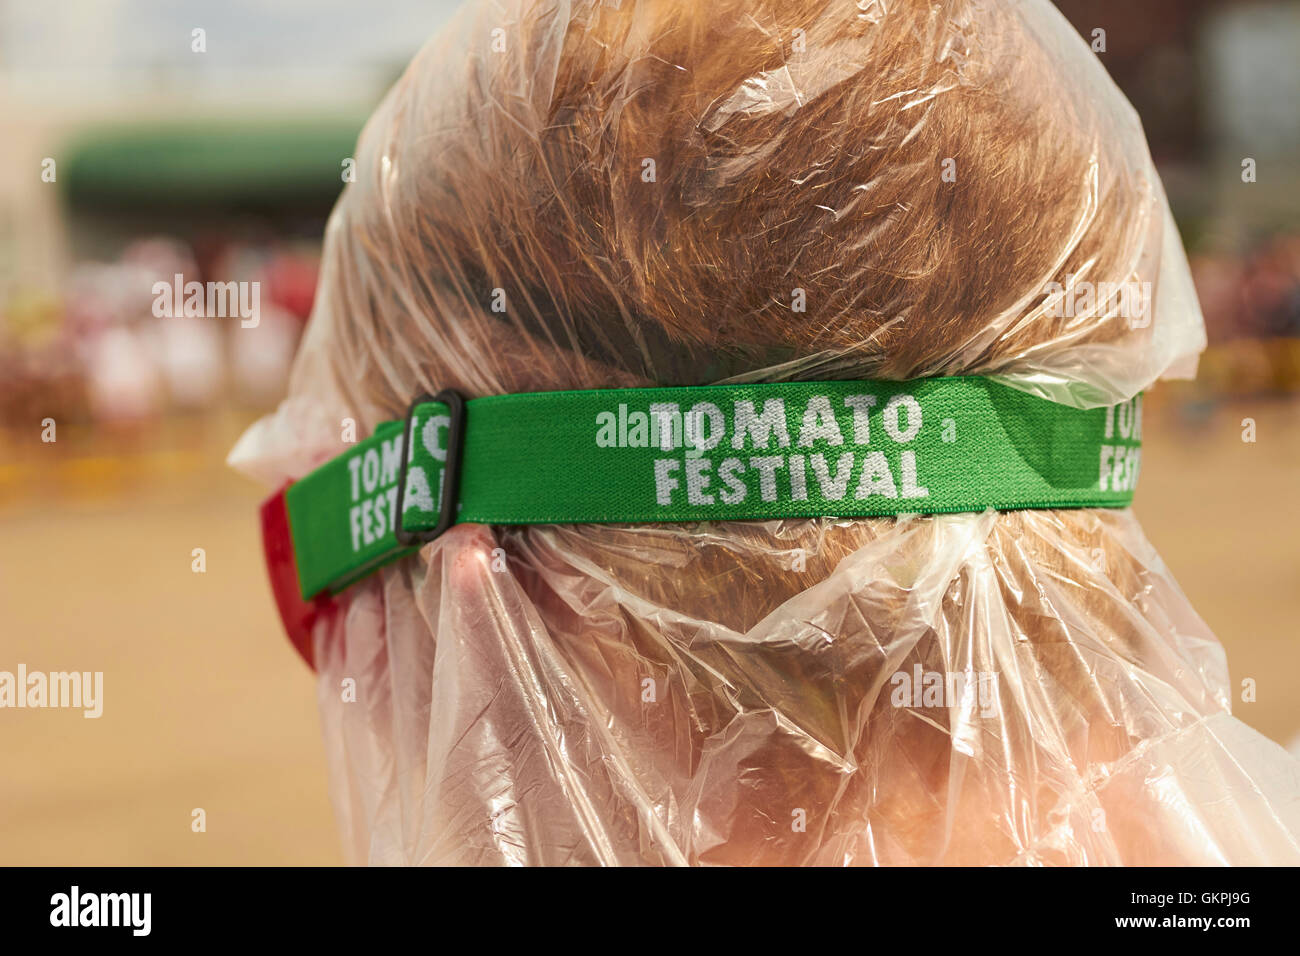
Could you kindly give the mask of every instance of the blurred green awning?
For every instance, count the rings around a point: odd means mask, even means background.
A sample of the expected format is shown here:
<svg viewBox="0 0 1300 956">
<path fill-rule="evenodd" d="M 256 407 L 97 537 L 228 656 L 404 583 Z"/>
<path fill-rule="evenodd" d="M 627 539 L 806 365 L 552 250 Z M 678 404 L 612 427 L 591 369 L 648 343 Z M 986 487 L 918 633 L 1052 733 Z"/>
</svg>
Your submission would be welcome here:
<svg viewBox="0 0 1300 956">
<path fill-rule="evenodd" d="M 330 205 L 342 187 L 343 160 L 353 155 L 363 119 L 328 121 L 189 122 L 106 128 L 86 133 L 70 143 L 57 173 L 69 202 L 73 207 L 131 208 L 142 212 L 179 205 L 236 208 L 255 207 L 268 208 Z"/>
</svg>

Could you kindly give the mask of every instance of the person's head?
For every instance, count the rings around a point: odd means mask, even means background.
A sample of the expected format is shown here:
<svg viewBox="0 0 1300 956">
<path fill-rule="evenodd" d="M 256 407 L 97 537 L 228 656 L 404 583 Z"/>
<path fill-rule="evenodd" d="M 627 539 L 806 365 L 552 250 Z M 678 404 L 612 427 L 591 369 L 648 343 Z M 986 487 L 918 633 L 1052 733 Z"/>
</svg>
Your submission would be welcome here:
<svg viewBox="0 0 1300 956">
<path fill-rule="evenodd" d="M 1120 402 L 1195 355 L 1203 341 L 1184 261 L 1137 118 L 1084 43 L 1046 2 L 840 2 L 836 0 L 642 0 L 628 3 L 515 1 L 474 5 L 418 56 L 365 128 L 353 182 L 330 220 L 323 283 L 284 415 L 311 403 L 370 426 L 398 416 L 415 394 L 453 386 L 471 396 L 564 388 L 992 374 L 1076 405 Z M 1134 800 L 1122 774 L 1108 790 L 1088 790 L 1087 766 L 1127 755 L 1138 738 L 1220 705 L 1219 656 L 1129 514 L 1080 510 L 905 518 L 690 525 L 460 528 L 349 593 L 346 614 L 316 636 L 336 795 L 359 857 L 380 860 L 853 862 L 1172 859 L 1186 849 L 1123 821 Z M 352 711 L 336 703 L 338 678 L 357 677 L 368 702 Z M 928 698 L 932 673 L 947 683 L 936 704 Z"/>
<path fill-rule="evenodd" d="M 1119 401 L 1153 380 L 1176 353 L 1195 348 L 1199 314 L 1163 316 L 1182 342 L 1153 344 L 1152 301 L 1166 284 L 1173 298 L 1185 298 L 1186 270 L 1179 248 L 1166 249 L 1166 204 L 1136 116 L 1085 44 L 1047 3 L 845 3 L 820 0 L 547 4 L 515 1 L 475 5 L 418 56 L 370 122 L 360 145 L 357 182 L 349 186 L 331 228 L 326 294 L 327 356 L 349 403 L 375 416 L 391 416 L 421 388 L 458 386 L 470 394 L 630 384 L 702 384 L 743 375 L 749 379 L 877 377 L 1046 370 L 1079 379 L 1080 394 Z"/>
</svg>

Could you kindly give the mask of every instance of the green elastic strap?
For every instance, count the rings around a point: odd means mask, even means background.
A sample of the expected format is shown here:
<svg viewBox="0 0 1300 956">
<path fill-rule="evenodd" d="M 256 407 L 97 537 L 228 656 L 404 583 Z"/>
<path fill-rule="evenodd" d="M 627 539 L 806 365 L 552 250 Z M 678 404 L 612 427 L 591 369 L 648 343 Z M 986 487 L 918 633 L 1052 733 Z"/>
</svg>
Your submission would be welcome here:
<svg viewBox="0 0 1300 956">
<path fill-rule="evenodd" d="M 403 422 L 386 422 L 370 437 L 289 487 L 286 499 L 302 597 L 337 591 L 413 548 L 400 544 L 393 530 L 400 497 L 404 499 L 401 528 L 415 534 L 437 527 L 447 460 L 458 456 L 451 432 L 460 431 L 459 501 L 450 522 L 496 524 L 687 522 L 827 516 L 844 517 L 1047 508 L 1122 507 L 1130 504 L 1140 465 L 1141 397 L 1112 408 L 1074 409 L 974 376 L 896 382 L 848 381 L 571 391 L 493 396 L 467 401 L 459 429 L 452 429 L 452 402 L 418 401 L 407 419 L 413 439 L 403 495 L 398 494 L 403 468 Z"/>
</svg>

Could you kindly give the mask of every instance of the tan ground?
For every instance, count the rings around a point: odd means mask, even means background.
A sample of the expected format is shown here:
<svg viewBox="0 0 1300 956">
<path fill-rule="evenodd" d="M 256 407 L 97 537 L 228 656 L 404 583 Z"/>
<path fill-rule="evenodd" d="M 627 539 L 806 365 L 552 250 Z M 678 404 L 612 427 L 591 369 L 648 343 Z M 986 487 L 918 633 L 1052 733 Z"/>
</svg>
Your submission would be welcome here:
<svg viewBox="0 0 1300 956">
<path fill-rule="evenodd" d="M 80 457 L 44 471 L 41 487 L 5 504 L 6 478 L 0 467 L 0 669 L 103 670 L 105 710 L 97 721 L 74 711 L 0 710 L 0 864 L 333 864 L 342 860 L 328 798 L 311 674 L 283 637 L 265 579 L 255 513 L 262 490 L 220 465 L 233 426 L 206 422 L 189 431 L 171 425 L 161 439 L 168 451 L 139 454 L 126 463 L 106 457 Z M 191 551 L 205 548 L 207 573 L 193 573 Z M 191 832 L 191 812 L 206 810 L 206 833 Z M 70 429 L 58 435 L 61 454 L 82 438 Z"/>
<path fill-rule="evenodd" d="M 328 800 L 311 676 L 282 636 L 264 580 L 254 509 L 261 490 L 223 471 L 219 462 L 236 422 L 190 429 L 172 424 L 160 440 L 167 452 L 142 450 L 131 462 L 68 452 L 79 436 L 61 434 L 56 465 L 9 446 L 0 461 L 0 669 L 101 670 L 105 673 L 104 716 L 90 721 L 76 711 L 0 710 L 0 864 L 331 864 L 341 860 Z M 1261 400 L 1230 406 L 1197 430 L 1150 418 L 1137 513 L 1195 605 L 1227 646 L 1234 680 L 1257 679 L 1258 701 L 1233 705 L 1241 718 L 1285 744 L 1300 734 L 1300 541 L 1295 494 L 1300 484 L 1300 405 Z M 1257 419 L 1258 442 L 1240 442 L 1241 418 Z M 191 572 L 191 550 L 206 548 L 207 573 Z M 206 810 L 207 832 L 191 832 L 191 811 Z"/>
</svg>

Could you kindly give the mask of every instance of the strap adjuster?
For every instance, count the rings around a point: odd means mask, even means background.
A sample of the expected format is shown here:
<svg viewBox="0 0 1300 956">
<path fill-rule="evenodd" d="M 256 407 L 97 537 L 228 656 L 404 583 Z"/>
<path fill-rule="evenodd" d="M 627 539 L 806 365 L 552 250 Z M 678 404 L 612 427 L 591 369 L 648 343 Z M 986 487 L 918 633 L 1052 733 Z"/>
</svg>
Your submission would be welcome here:
<svg viewBox="0 0 1300 956">
<path fill-rule="evenodd" d="M 454 524 L 458 510 L 459 484 L 464 434 L 465 400 L 456 390 L 446 389 L 434 396 L 426 394 L 417 397 L 411 404 L 405 417 L 402 441 L 402 454 L 398 477 L 399 483 L 394 534 L 399 544 L 405 547 L 414 547 L 436 539 Z M 434 528 L 410 532 L 404 528 L 405 500 L 408 470 L 411 457 L 411 448 L 415 440 L 412 430 L 417 406 L 432 402 L 444 404 L 449 408 L 449 424 L 442 484 L 439 521 Z"/>
</svg>

